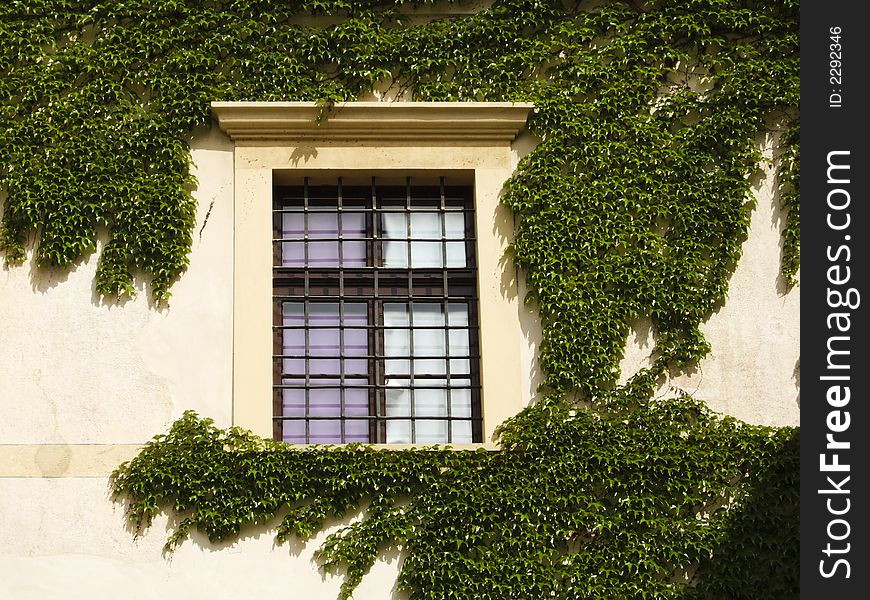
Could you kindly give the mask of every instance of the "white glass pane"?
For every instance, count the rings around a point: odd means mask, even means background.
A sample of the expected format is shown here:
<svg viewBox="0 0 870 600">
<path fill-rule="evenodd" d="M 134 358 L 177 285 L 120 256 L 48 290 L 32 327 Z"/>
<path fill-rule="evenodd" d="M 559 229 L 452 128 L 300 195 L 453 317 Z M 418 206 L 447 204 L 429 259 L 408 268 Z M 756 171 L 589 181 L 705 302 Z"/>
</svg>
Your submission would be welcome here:
<svg viewBox="0 0 870 600">
<path fill-rule="evenodd" d="M 385 391 L 386 409 L 387 416 L 410 416 L 411 396 L 410 390 L 406 389 L 388 389 Z M 386 443 L 411 443 L 411 424 L 409 420 L 386 420 Z M 394 384 L 406 386 L 409 384 L 408 380 L 399 380 Z"/>
<path fill-rule="evenodd" d="M 442 237 L 440 217 L 438 212 L 412 212 L 410 215 L 410 235 L 411 239 L 439 239 Z"/>
<path fill-rule="evenodd" d="M 470 421 L 452 421 L 452 443 L 460 444 L 463 443 L 473 443 L 472 430 L 472 425 Z"/>
<path fill-rule="evenodd" d="M 439 389 L 421 388 L 415 390 L 415 416 L 447 416 L 447 389 Z M 418 383 L 429 386 L 446 384 L 445 380 L 425 380 L 427 381 Z"/>
<path fill-rule="evenodd" d="M 399 239 L 407 239 L 407 215 L 403 212 L 386 212 L 381 213 L 382 231 L 383 238 L 392 240 Z"/>
<path fill-rule="evenodd" d="M 417 268 L 438 267 L 442 267 L 442 246 L 441 242 L 411 242 L 411 266 Z"/>
<path fill-rule="evenodd" d="M 384 303 L 384 353 L 386 357 L 397 356 L 410 356 L 410 334 L 408 329 L 409 319 L 407 305 L 394 303 Z M 408 375 L 410 371 L 410 362 L 406 359 L 387 359 L 385 363 L 385 375 Z M 406 327 L 403 329 L 391 329 L 391 327 Z"/>
<path fill-rule="evenodd" d="M 451 417 L 471 418 L 471 389 L 462 389 L 450 388 Z M 452 385 L 470 385 L 470 380 L 461 380 L 459 381 L 452 381 Z"/>
<path fill-rule="evenodd" d="M 448 324 L 451 326 L 461 326 L 466 327 L 469 325 L 468 314 L 468 308 L 467 304 L 461 303 L 448 303 Z"/>
<path fill-rule="evenodd" d="M 416 422 L 416 443 L 424 444 L 445 443 L 448 441 L 447 430 L 447 421 L 433 420 L 421 420 Z"/>
<path fill-rule="evenodd" d="M 407 227 L 406 214 L 402 212 L 395 213 L 382 213 L 381 217 L 383 242 L 383 263 L 385 267 L 392 268 L 406 268 L 408 265 L 408 246 L 406 241 L 392 241 L 395 240 L 403 240 L 407 239 Z"/>
<path fill-rule="evenodd" d="M 444 219 L 445 237 L 448 239 L 457 239 L 461 240 L 465 238 L 465 217 L 463 213 L 451 213 L 449 212 L 444 214 Z"/>
<path fill-rule="evenodd" d="M 446 346 L 445 333 L 444 329 L 421 329 L 421 327 L 443 327 L 445 323 L 442 306 L 438 304 L 414 303 L 412 308 L 414 329 L 413 334 L 413 356 L 417 357 L 438 356 L 444 356 L 447 350 Z M 442 359 L 416 359 L 414 362 L 415 374 L 442 374 L 446 372 L 446 361 Z"/>
<path fill-rule="evenodd" d="M 414 389 L 414 416 L 419 417 L 447 417 L 447 389 Z M 432 444 L 447 442 L 447 421 L 434 421 L 426 419 L 419 419 L 415 424 L 416 441 L 422 444 Z M 445 380 L 428 379 L 420 381 L 420 384 L 429 386 L 446 384 Z"/>
<path fill-rule="evenodd" d="M 413 355 L 416 357 L 439 356 L 444 356 L 446 352 L 444 330 L 440 329 L 421 329 L 415 328 L 413 339 Z"/>
<path fill-rule="evenodd" d="M 465 242 L 446 242 L 446 267 L 451 268 L 462 268 L 466 266 Z"/>
<path fill-rule="evenodd" d="M 384 303 L 384 327 L 407 327 L 409 324 L 408 308 L 406 304 L 398 303 Z"/>
<path fill-rule="evenodd" d="M 386 405 L 386 416 L 392 417 L 399 416 L 410 416 L 411 413 L 410 408 L 411 389 L 406 389 L 409 384 L 409 380 L 397 380 L 393 383 L 397 386 L 405 386 L 401 389 L 388 387 L 385 391 Z"/>
<path fill-rule="evenodd" d="M 415 240 L 427 239 L 437 240 L 442 238 L 440 213 L 432 212 L 415 212 L 410 214 L 410 239 Z M 442 267 L 442 244 L 438 241 L 413 241 L 411 245 L 411 267 Z"/>
<path fill-rule="evenodd" d="M 414 375 L 442 375 L 446 374 L 446 360 L 442 359 L 414 359 Z M 424 380 L 418 380 L 421 382 Z"/>
<path fill-rule="evenodd" d="M 469 355 L 469 334 L 468 330 L 462 329 L 451 329 L 449 332 L 449 356 L 454 356 L 465 357 Z M 470 361 L 466 358 L 451 358 L 450 363 L 450 369 L 451 375 L 460 374 L 467 374 L 470 370 Z"/>
<path fill-rule="evenodd" d="M 450 389 L 450 396 L 451 416 L 455 418 L 471 418 L 471 389 Z M 471 421 L 452 421 L 452 442 L 457 443 L 472 443 L 472 426 Z M 452 383 L 456 384 L 466 385 L 471 383 L 466 380 Z"/>
<path fill-rule="evenodd" d="M 385 241 L 383 244 L 383 266 L 387 268 L 406 268 L 408 263 L 408 246 L 407 242 L 389 242 Z"/>
<path fill-rule="evenodd" d="M 416 302 L 412 304 L 413 322 L 413 326 L 445 326 L 443 308 L 441 304 Z"/>
</svg>

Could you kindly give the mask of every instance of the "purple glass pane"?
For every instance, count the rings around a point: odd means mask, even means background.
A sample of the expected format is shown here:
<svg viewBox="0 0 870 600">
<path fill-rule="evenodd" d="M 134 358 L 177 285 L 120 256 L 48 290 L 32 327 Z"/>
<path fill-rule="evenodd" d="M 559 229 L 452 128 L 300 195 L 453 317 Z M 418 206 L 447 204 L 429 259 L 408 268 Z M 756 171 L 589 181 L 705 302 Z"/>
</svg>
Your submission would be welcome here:
<svg viewBox="0 0 870 600">
<path fill-rule="evenodd" d="M 362 267 L 366 266 L 366 249 L 365 242 L 361 240 L 359 241 L 342 241 L 342 264 L 346 267 Z M 341 226 L 343 238 L 364 238 L 366 233 L 365 222 L 365 213 L 342 213 Z"/>
<path fill-rule="evenodd" d="M 369 416 L 369 404 L 366 378 L 348 378 L 348 375 L 365 376 L 368 372 L 366 359 L 341 358 L 342 353 L 346 356 L 366 356 L 368 352 L 367 311 L 366 303 L 309 303 L 306 316 L 304 302 L 288 302 L 283 304 L 284 344 L 284 355 L 305 355 L 324 358 L 284 359 L 284 371 L 307 376 L 308 381 L 307 404 L 305 389 L 284 389 L 283 416 L 310 416 L 307 441 L 304 420 L 284 422 L 283 439 L 288 442 L 329 444 L 347 442 L 369 442 L 369 427 L 367 419 L 344 419 L 344 439 L 342 439 L 342 419 L 324 417 Z M 306 379 L 283 379 L 287 385 L 306 385 Z M 342 414 L 342 390 L 338 387 L 341 383 L 342 359 L 344 375 L 344 411 Z M 341 330 L 341 323 L 358 328 Z"/>
<path fill-rule="evenodd" d="M 345 390 L 345 413 L 347 417 L 362 416 L 369 416 L 369 410 L 368 391 L 364 388 L 353 389 L 352 387 Z M 369 442 L 369 421 L 366 419 L 349 419 L 345 421 L 345 438 L 346 442 Z M 362 379 L 360 380 L 346 380 L 347 385 L 363 385 L 367 384 L 367 380 Z"/>
<path fill-rule="evenodd" d="M 290 416 L 301 417 L 305 416 L 305 389 L 283 389 L 283 416 Z M 305 437 L 305 422 L 302 420 L 290 420 L 282 422 L 282 429 L 283 433 L 282 438 L 285 442 L 302 444 L 306 442 Z M 302 385 L 305 380 L 297 379 L 283 379 L 282 382 L 286 385 Z"/>
<path fill-rule="evenodd" d="M 307 261 L 305 254 L 305 225 L 306 215 L 302 213 L 283 213 L 282 218 L 282 238 L 289 241 L 282 242 L 282 265 L 294 267 L 339 267 L 339 243 L 341 243 L 342 265 L 346 267 L 366 267 L 366 244 L 363 239 L 366 233 L 364 213 L 349 212 L 341 214 L 341 231 L 339 231 L 339 216 L 337 212 L 324 211 L 307 213 L 307 233 L 310 240 L 307 244 Z M 348 240 L 339 242 L 338 237 Z"/>
<path fill-rule="evenodd" d="M 304 237 L 304 217 L 303 213 L 284 213 L 282 216 L 282 238 L 288 240 L 302 240 Z M 305 263 L 304 256 L 304 245 L 302 241 L 294 242 L 282 242 L 282 264 L 285 266 L 302 267 Z"/>
</svg>

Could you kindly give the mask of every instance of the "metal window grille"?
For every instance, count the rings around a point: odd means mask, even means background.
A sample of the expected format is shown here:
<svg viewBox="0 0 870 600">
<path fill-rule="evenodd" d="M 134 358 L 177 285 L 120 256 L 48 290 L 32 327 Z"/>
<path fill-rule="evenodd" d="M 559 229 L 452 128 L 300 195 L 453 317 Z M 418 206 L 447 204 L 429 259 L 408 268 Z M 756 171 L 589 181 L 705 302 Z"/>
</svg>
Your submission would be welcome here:
<svg viewBox="0 0 870 600">
<path fill-rule="evenodd" d="M 297 443 L 453 443 L 478 442 L 482 439 L 478 342 L 476 267 L 472 191 L 468 186 L 447 186 L 442 176 L 438 186 L 413 185 L 409 177 L 404 186 L 379 186 L 373 177 L 370 186 L 344 186 L 340 177 L 332 186 L 312 186 L 306 178 L 302 186 L 276 187 L 273 202 L 273 380 L 274 434 L 276 439 Z"/>
</svg>

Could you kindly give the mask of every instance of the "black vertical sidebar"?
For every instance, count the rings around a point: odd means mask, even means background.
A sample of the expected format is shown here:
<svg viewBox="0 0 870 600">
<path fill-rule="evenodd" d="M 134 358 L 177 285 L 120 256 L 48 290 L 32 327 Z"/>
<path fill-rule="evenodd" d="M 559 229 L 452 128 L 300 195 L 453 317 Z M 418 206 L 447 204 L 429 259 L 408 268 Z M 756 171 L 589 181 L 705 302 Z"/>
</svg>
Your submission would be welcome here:
<svg viewBox="0 0 870 600">
<path fill-rule="evenodd" d="M 870 104 L 867 89 L 870 62 L 868 21 L 863 15 L 864 2 L 801 2 L 801 511 L 801 598 L 866 599 L 870 585 L 870 532 L 867 525 L 870 512 L 870 411 L 867 407 L 870 372 L 866 349 L 870 339 L 867 325 L 870 296 L 868 288 L 870 221 L 868 186 L 870 167 L 868 156 L 867 115 Z"/>
</svg>

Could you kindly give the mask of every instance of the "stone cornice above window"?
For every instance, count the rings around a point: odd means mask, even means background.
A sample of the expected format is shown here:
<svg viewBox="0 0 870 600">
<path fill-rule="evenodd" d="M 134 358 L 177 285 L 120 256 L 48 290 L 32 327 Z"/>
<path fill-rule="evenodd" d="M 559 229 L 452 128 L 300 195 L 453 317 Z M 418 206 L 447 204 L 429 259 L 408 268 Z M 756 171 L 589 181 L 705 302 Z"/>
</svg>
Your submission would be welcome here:
<svg viewBox="0 0 870 600">
<path fill-rule="evenodd" d="M 335 104 L 324 121 L 316 122 L 322 107 L 312 102 L 213 102 L 210 107 L 219 127 L 233 140 L 353 141 L 376 144 L 390 142 L 430 142 L 511 143 L 525 126 L 533 105 L 529 103 L 484 102 L 347 102 Z"/>
</svg>

